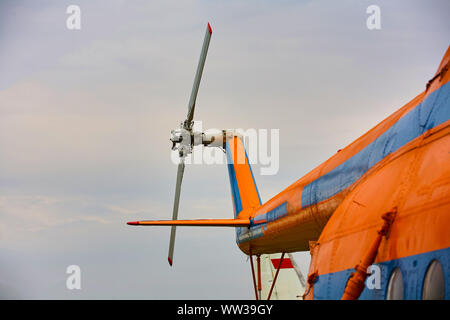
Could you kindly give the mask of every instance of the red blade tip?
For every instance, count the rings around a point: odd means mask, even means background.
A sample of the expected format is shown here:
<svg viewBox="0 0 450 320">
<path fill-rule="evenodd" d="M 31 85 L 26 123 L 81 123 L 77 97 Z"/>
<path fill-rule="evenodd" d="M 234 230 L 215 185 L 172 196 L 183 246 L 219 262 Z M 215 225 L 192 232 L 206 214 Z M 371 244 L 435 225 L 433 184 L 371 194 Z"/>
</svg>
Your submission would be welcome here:
<svg viewBox="0 0 450 320">
<path fill-rule="evenodd" d="M 138 221 L 135 221 L 131 222 L 127 222 L 128 225 L 139 225 L 139 222 Z"/>
<path fill-rule="evenodd" d="M 173 262 L 169 256 L 168 261 L 170 266 L 172 266 Z"/>
<path fill-rule="evenodd" d="M 208 21 L 208 25 L 209 33 L 212 34 L 212 29 L 210 24 Z"/>
</svg>

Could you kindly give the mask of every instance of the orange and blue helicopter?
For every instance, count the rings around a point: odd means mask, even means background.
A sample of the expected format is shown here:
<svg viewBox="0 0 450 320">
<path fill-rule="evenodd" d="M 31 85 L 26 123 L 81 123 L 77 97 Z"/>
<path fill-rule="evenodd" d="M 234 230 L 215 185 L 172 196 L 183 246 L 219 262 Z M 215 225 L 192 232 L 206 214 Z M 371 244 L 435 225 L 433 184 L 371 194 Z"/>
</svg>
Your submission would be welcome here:
<svg viewBox="0 0 450 320">
<path fill-rule="evenodd" d="M 233 131 L 223 131 L 219 133 L 195 132 L 193 125 L 195 103 L 212 32 L 209 22 L 208 24 L 188 108 L 187 119 L 171 133 L 172 149 L 178 151 L 180 160 L 178 165 L 177 180 L 172 220 L 127 222 L 129 225 L 148 226 L 162 225 L 171 227 L 168 263 L 172 266 L 176 226 L 211 226 L 236 228 L 236 244 L 250 259 L 256 300 L 261 298 L 260 255 L 265 254 L 282 253 L 278 268 L 282 267 L 285 253 L 309 250 L 312 258 L 303 299 L 450 299 L 450 83 L 450 46 L 446 52 L 435 75 L 426 83 L 424 91 L 366 133 L 265 203 L 262 203 L 241 135 Z M 181 184 L 185 165 L 184 159 L 196 145 L 221 148 L 226 152 L 234 213 L 234 219 L 177 220 Z M 377 275 L 378 286 L 369 288 L 366 280 Z M 255 272 L 254 255 L 258 264 Z"/>
</svg>

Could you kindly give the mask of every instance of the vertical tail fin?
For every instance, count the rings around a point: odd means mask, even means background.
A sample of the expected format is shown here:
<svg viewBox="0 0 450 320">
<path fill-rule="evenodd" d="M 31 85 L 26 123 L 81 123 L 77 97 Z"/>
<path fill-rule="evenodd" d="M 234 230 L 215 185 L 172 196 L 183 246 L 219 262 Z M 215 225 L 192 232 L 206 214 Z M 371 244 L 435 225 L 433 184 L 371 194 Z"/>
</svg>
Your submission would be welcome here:
<svg viewBox="0 0 450 320">
<path fill-rule="evenodd" d="M 271 300 L 301 300 L 305 289 L 305 281 L 301 272 L 291 254 L 287 254 L 281 261 L 281 256 L 280 252 L 275 254 L 265 254 L 261 255 L 262 296 L 263 300 L 267 298 L 273 283 L 276 280 L 271 297 Z M 275 277 L 278 267 L 280 267 L 278 276 L 275 280 Z"/>
<path fill-rule="evenodd" d="M 261 205 L 261 201 L 251 168 L 246 151 L 241 138 L 237 136 L 233 136 L 226 141 L 226 148 L 229 176 L 233 201 L 234 213 L 235 219 L 240 214 L 240 218 L 248 218 L 250 213 Z"/>
</svg>

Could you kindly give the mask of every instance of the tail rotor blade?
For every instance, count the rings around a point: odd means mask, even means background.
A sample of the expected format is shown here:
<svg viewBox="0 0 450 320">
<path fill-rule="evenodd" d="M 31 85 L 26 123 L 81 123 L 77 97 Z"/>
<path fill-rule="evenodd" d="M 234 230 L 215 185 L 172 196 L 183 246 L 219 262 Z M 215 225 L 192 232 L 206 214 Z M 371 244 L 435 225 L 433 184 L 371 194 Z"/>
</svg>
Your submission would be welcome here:
<svg viewBox="0 0 450 320">
<path fill-rule="evenodd" d="M 172 141 L 172 151 L 178 151 L 180 159 L 180 163 L 178 164 L 172 220 L 168 221 L 140 221 L 128 222 L 129 225 L 170 225 L 171 227 L 168 257 L 168 261 L 171 267 L 173 264 L 174 249 L 177 225 L 204 226 L 226 226 L 230 227 L 243 226 L 247 226 L 251 224 L 248 220 L 235 219 L 231 219 L 201 220 L 178 220 L 178 215 L 181 187 L 185 166 L 185 157 L 192 153 L 194 146 L 199 144 L 197 137 L 201 137 L 200 143 L 207 145 L 203 141 L 203 132 L 194 132 L 193 127 L 193 122 L 196 100 L 206 59 L 207 54 L 212 33 L 212 29 L 210 23 L 208 23 L 206 30 L 197 68 L 191 93 L 188 106 L 187 118 L 178 128 L 171 131 L 170 141 Z M 208 144 L 212 143 L 214 136 Z"/>
<path fill-rule="evenodd" d="M 181 185 L 185 166 L 184 159 L 183 157 L 179 160 L 181 161 L 178 166 L 176 184 L 175 196 L 174 200 L 173 213 L 172 220 L 177 220 L 178 216 L 179 201 L 180 197 Z M 171 267 L 173 263 L 174 245 L 175 243 L 176 227 L 172 225 L 171 229 L 169 249 L 168 257 L 168 261 L 170 265 Z"/>
<path fill-rule="evenodd" d="M 210 40 L 212 33 L 212 29 L 209 23 L 208 24 L 205 35 L 202 49 L 199 60 L 198 65 L 190 98 L 188 108 L 188 112 L 187 116 L 186 125 L 190 125 L 193 119 L 195 107 L 196 100 L 199 87 L 206 58 Z"/>
</svg>

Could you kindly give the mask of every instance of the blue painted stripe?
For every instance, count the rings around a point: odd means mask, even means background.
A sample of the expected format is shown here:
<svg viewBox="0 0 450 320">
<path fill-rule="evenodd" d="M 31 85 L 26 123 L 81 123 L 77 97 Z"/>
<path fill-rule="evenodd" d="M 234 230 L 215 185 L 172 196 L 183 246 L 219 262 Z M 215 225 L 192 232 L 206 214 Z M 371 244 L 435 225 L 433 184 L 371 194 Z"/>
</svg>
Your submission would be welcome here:
<svg viewBox="0 0 450 320">
<path fill-rule="evenodd" d="M 234 163 L 231 154 L 230 147 L 228 141 L 226 143 L 227 164 L 230 182 L 231 190 L 233 201 L 234 217 L 237 218 L 237 216 L 243 208 L 242 206 L 241 197 L 236 177 Z M 236 239 L 237 243 L 244 241 L 248 241 L 249 237 L 258 237 L 262 236 L 262 231 L 260 227 L 251 229 L 246 227 L 237 227 L 236 230 Z M 252 176 L 252 180 L 258 195 L 259 203 L 261 206 L 261 199 L 254 177 L 247 153 L 244 147 L 245 154 L 250 171 Z M 247 239 L 245 240 L 239 240 L 241 239 Z"/>
<path fill-rule="evenodd" d="M 251 221 L 251 225 L 253 225 L 271 222 L 281 218 L 287 215 L 287 202 L 285 202 L 271 210 L 266 213 L 258 215 L 253 219 Z"/>
<path fill-rule="evenodd" d="M 236 178 L 233 161 L 232 161 L 230 149 L 229 144 L 230 143 L 226 142 L 226 151 L 228 164 L 227 164 L 230 182 L 232 196 L 233 200 L 234 216 L 236 218 L 238 214 L 242 209 L 242 205 L 240 196 L 239 189 Z"/>
<path fill-rule="evenodd" d="M 245 229 L 241 227 L 237 239 L 238 244 L 258 238 L 263 236 L 263 230 L 266 231 L 267 229 L 267 223 L 274 221 L 283 217 L 287 215 L 287 202 L 285 202 L 271 210 L 266 213 L 257 216 L 253 219 L 250 220 L 250 227 Z"/>
<path fill-rule="evenodd" d="M 245 147 L 244 149 L 248 165 L 249 166 L 252 177 L 253 183 L 255 187 L 258 197 L 259 201 L 260 206 L 262 203 L 258 188 L 256 184 L 256 183 L 253 173 L 252 168 L 249 161 L 247 153 Z"/>
<path fill-rule="evenodd" d="M 412 300 L 421 299 L 426 272 L 431 262 L 436 259 L 440 262 L 444 276 L 444 294 L 446 300 L 450 299 L 450 248 L 447 248 L 397 259 L 380 263 L 375 265 L 380 267 L 380 287 L 371 289 L 365 287 L 359 299 L 362 300 L 382 300 L 386 299 L 388 285 L 391 274 L 395 268 L 399 268 L 402 274 L 404 293 L 404 299 Z M 320 299 L 332 300 L 341 299 L 345 289 L 346 284 L 351 272 L 356 271 L 353 269 L 349 269 L 339 272 L 321 275 L 316 278 L 313 289 L 313 293 L 314 299 Z"/>
<path fill-rule="evenodd" d="M 258 226 L 253 226 L 249 228 L 240 227 L 236 229 L 240 231 L 238 233 L 237 231 L 236 242 L 238 244 L 249 241 L 256 238 L 263 236 L 263 229 L 265 232 L 266 228 L 266 225 L 260 226 L 262 225 L 256 225 Z"/>
<path fill-rule="evenodd" d="M 313 181 L 304 187 L 302 193 L 302 209 L 325 200 L 341 192 L 353 184 L 369 170 L 373 166 L 391 153 L 396 151 L 407 143 L 423 134 L 424 132 L 450 120 L 450 83 L 448 83 L 430 94 L 424 101 L 401 118 L 391 127 L 387 130 L 374 141 L 352 157 L 326 174 Z"/>
<path fill-rule="evenodd" d="M 328 173 L 305 186 L 302 193 L 302 208 L 318 203 L 331 197 L 341 192 L 350 186 L 355 182 L 374 165 L 390 153 L 397 150 L 408 142 L 440 124 L 444 123 L 450 119 L 450 83 L 448 83 L 432 93 L 420 104 L 401 118 L 390 128 L 373 142 L 354 156 Z M 267 226 L 266 216 L 262 215 L 260 218 L 258 214 L 252 222 L 253 229 L 262 226 L 265 230 Z M 264 234 L 260 232 L 256 232 L 238 238 L 238 243 L 249 241 L 260 237 Z M 279 215 L 279 219 L 285 215 Z M 247 233 L 244 229 L 243 233 Z"/>
</svg>

